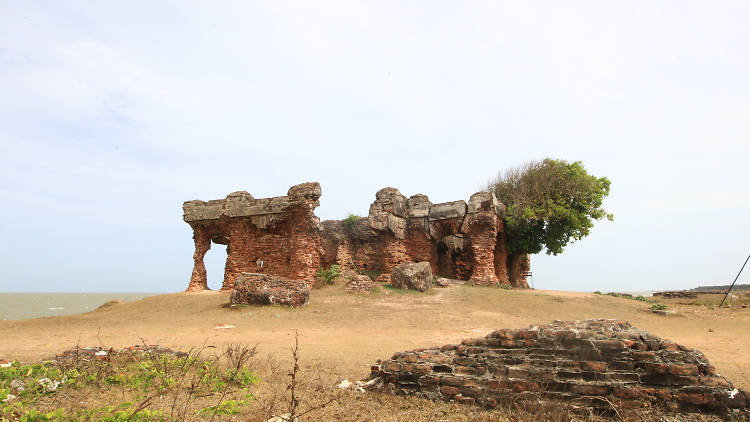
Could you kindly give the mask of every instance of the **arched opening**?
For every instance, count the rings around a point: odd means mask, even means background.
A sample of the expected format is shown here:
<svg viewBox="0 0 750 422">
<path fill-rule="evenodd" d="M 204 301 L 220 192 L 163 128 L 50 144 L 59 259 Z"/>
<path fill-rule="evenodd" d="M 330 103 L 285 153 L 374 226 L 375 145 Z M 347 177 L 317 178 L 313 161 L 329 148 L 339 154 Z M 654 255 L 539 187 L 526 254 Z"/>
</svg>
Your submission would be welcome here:
<svg viewBox="0 0 750 422">
<path fill-rule="evenodd" d="M 211 249 L 206 254 L 204 258 L 204 264 L 206 269 L 207 279 L 207 285 L 210 290 L 218 290 L 222 288 L 225 272 L 225 268 L 227 257 L 227 245 L 223 244 L 219 244 L 212 242 Z"/>
</svg>

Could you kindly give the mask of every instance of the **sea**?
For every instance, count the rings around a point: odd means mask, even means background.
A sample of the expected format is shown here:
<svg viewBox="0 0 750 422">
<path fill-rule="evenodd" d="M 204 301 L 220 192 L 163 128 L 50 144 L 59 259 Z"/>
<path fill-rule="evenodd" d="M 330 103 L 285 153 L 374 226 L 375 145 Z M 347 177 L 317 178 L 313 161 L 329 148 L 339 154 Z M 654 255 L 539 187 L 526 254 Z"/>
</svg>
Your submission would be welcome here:
<svg viewBox="0 0 750 422">
<path fill-rule="evenodd" d="M 94 310 L 106 302 L 117 299 L 127 302 L 142 299 L 159 293 L 0 293 L 0 320 L 13 320 L 56 316 L 89 312 Z"/>
</svg>

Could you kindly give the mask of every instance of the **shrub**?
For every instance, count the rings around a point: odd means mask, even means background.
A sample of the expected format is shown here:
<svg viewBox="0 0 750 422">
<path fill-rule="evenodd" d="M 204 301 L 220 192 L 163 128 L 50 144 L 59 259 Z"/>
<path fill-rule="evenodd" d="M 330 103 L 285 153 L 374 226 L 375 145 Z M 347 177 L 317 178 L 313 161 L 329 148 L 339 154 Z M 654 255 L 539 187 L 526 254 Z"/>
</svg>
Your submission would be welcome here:
<svg viewBox="0 0 750 422">
<path fill-rule="evenodd" d="M 652 310 L 666 310 L 668 309 L 667 305 L 659 303 L 655 303 L 649 308 Z"/>
<path fill-rule="evenodd" d="M 642 301 L 644 302 L 648 300 L 643 296 L 641 295 L 635 297 L 635 300 Z"/>
<path fill-rule="evenodd" d="M 345 225 L 351 230 L 354 228 L 355 221 L 361 218 L 360 216 L 353 214 L 350 213 L 344 220 L 342 220 Z"/>
<path fill-rule="evenodd" d="M 324 267 L 319 267 L 318 271 L 317 276 L 325 281 L 325 284 L 332 284 L 334 279 L 340 275 L 339 268 L 338 264 L 333 264 L 327 269 L 322 268 Z"/>
</svg>

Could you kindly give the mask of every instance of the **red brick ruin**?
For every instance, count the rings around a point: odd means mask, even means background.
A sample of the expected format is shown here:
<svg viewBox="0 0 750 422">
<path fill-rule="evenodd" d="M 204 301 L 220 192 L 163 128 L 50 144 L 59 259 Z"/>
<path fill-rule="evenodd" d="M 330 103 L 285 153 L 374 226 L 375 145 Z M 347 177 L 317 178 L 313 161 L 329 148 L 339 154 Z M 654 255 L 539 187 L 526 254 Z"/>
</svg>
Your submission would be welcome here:
<svg viewBox="0 0 750 422">
<path fill-rule="evenodd" d="M 222 290 L 232 290 L 237 276 L 244 272 L 267 274 L 301 280 L 313 284 L 318 268 L 337 264 L 342 268 L 375 275 L 378 281 L 390 282 L 390 272 L 396 265 L 407 262 L 429 262 L 434 274 L 484 285 L 501 284 L 527 288 L 526 275 L 530 268 L 528 254 L 507 254 L 503 220 L 505 208 L 490 192 L 476 192 L 469 200 L 432 204 L 426 195 L 419 194 L 406 198 L 397 189 L 389 187 L 379 190 L 367 216 L 353 220 L 330 220 L 322 222 L 313 214 L 321 194 L 320 184 L 313 182 L 290 187 L 287 196 L 257 199 L 245 191 L 231 193 L 224 199 L 205 201 L 196 200 L 183 203 L 184 219 L 193 229 L 195 246 L 194 265 L 188 291 L 207 290 L 207 278 L 203 258 L 213 243 L 227 245 L 227 257 Z"/>
<path fill-rule="evenodd" d="M 438 400 L 495 407 L 502 400 L 546 397 L 595 407 L 629 409 L 645 407 L 652 403 L 672 411 L 716 413 L 739 419 L 750 416 L 750 394 L 738 389 L 718 373 L 701 352 L 658 337 L 636 328 L 624 321 L 598 319 L 582 321 L 559 321 L 526 329 L 504 329 L 493 332 L 482 338 L 465 339 L 459 344 L 436 346 L 397 353 L 387 360 L 379 362 L 371 368 L 371 381 L 365 384 L 367 389 L 402 395 L 412 395 Z"/>
</svg>

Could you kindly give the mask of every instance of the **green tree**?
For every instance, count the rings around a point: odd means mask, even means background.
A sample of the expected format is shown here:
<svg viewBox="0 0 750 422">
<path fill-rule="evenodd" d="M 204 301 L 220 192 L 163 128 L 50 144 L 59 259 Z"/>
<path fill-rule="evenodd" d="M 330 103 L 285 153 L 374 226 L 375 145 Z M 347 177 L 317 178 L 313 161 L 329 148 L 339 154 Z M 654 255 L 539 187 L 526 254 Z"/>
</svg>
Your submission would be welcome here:
<svg viewBox="0 0 750 422">
<path fill-rule="evenodd" d="M 610 181 L 605 177 L 598 178 L 587 173 L 581 161 L 571 162 L 546 158 L 541 161 L 532 161 L 502 173 L 487 186 L 506 207 L 505 229 L 509 254 L 537 253 L 546 248 L 546 253 L 556 255 L 562 252 L 567 245 L 588 235 L 594 221 L 605 218 L 612 221 L 613 216 L 602 209 L 602 201 L 610 192 Z"/>
</svg>

